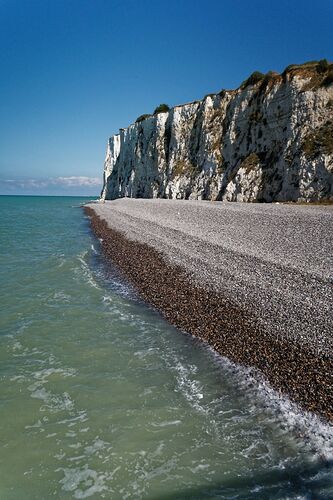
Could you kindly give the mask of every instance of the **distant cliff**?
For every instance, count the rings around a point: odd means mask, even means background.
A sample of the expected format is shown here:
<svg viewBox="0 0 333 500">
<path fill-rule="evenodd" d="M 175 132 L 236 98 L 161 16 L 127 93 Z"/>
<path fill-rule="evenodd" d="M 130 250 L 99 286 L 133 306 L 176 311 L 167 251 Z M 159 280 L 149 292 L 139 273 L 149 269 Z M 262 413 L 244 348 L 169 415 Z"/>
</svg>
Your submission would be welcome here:
<svg viewBox="0 0 333 500">
<path fill-rule="evenodd" d="M 333 199 L 333 65 L 323 61 L 289 66 L 281 75 L 271 72 L 265 75 L 255 71 L 237 90 L 223 90 L 219 93 L 207 95 L 204 99 L 175 107 L 165 112 L 157 112 L 153 115 L 143 115 L 136 122 L 109 139 L 104 168 L 104 184 L 101 196 L 107 200 L 122 197 L 151 197 L 243 201 L 312 201 Z"/>
</svg>

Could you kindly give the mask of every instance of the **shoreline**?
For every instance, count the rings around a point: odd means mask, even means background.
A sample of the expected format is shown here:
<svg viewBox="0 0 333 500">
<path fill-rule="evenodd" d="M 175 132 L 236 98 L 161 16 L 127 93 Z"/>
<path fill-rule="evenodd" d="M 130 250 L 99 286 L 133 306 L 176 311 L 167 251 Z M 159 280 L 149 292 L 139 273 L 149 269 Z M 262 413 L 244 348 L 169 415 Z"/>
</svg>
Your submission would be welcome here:
<svg viewBox="0 0 333 500">
<path fill-rule="evenodd" d="M 333 403 L 332 386 L 333 360 L 328 351 L 313 345 L 313 339 L 307 342 L 300 342 L 296 337 L 283 335 L 277 327 L 272 332 L 271 325 L 263 320 L 259 311 L 249 302 L 243 301 L 228 289 L 223 293 L 224 286 L 208 286 L 207 282 L 195 280 L 185 268 L 167 258 L 165 252 L 159 251 L 154 247 L 135 238 L 130 238 L 127 230 L 122 231 L 111 226 L 110 220 L 105 220 L 101 211 L 113 212 L 114 218 L 122 203 L 118 201 L 108 206 L 97 204 L 85 206 L 84 210 L 90 218 L 92 230 L 98 238 L 102 239 L 102 248 L 105 256 L 111 260 L 138 291 L 141 297 L 157 309 L 165 319 L 178 328 L 206 341 L 220 354 L 243 365 L 258 368 L 274 388 L 288 396 L 302 407 L 318 414 L 329 421 L 333 421 Z M 138 232 L 142 229 L 139 215 L 134 222 Z M 152 230 L 151 222 L 148 228 Z M 256 265 L 252 259 L 252 266 Z"/>
</svg>

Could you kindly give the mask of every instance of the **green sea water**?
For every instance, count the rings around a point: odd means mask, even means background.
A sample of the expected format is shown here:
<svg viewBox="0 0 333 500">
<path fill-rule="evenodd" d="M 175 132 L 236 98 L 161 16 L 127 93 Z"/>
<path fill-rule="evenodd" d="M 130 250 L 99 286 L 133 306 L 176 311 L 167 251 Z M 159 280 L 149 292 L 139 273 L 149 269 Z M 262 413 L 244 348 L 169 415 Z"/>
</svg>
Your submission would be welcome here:
<svg viewBox="0 0 333 500">
<path fill-rule="evenodd" d="M 304 413 L 269 388 L 254 374 L 214 354 L 209 347 L 168 325 L 157 313 L 142 302 L 101 255 L 99 243 L 90 232 L 89 223 L 80 206 L 87 199 L 63 197 L 4 197 L 0 198 L 1 269 L 0 398 L 0 500 L 93 498 L 120 499 L 192 499 L 210 498 L 243 499 L 316 499 L 333 498 L 332 458 L 333 454 L 333 428 Z"/>
</svg>

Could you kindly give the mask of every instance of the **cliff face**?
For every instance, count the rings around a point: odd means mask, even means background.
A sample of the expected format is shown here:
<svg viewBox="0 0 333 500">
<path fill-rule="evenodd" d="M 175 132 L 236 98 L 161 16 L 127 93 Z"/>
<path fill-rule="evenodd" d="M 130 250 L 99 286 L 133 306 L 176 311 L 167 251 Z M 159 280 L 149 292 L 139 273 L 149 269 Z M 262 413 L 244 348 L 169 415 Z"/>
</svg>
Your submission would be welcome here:
<svg viewBox="0 0 333 500">
<path fill-rule="evenodd" d="M 104 169 L 103 199 L 114 199 L 120 197 L 153 197 L 242 201 L 309 201 L 333 199 L 333 85 L 331 81 L 333 66 L 320 70 L 312 64 L 288 68 L 283 74 L 269 74 L 255 83 L 247 82 L 237 90 L 225 91 L 207 96 L 203 100 L 174 107 L 170 111 L 151 116 L 133 124 L 109 139 Z"/>
</svg>

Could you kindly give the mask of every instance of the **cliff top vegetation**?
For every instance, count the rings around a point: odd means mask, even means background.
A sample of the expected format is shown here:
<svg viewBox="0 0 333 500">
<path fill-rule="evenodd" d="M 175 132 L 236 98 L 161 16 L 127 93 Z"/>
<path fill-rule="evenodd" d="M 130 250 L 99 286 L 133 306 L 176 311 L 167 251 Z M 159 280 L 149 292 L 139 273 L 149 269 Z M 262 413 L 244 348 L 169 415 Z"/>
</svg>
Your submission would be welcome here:
<svg viewBox="0 0 333 500">
<path fill-rule="evenodd" d="M 156 107 L 153 114 L 155 115 L 160 113 L 167 112 L 170 110 L 170 107 L 166 104 L 163 103 Z"/>
<path fill-rule="evenodd" d="M 313 90 L 322 86 L 323 87 L 333 84 L 333 64 L 326 59 L 318 60 L 309 61 L 299 64 L 290 64 L 280 73 L 274 71 L 270 71 L 263 73 L 257 70 L 252 73 L 249 77 L 242 82 L 238 89 L 243 90 L 251 86 L 255 86 L 260 84 L 260 90 L 265 91 L 266 88 L 272 85 L 279 80 L 293 80 L 294 76 L 299 76 L 310 79 L 305 84 L 301 91 Z M 155 108 L 153 114 L 142 114 L 136 119 L 136 123 L 140 123 L 146 119 L 161 113 L 167 112 L 171 109 L 167 104 L 163 103 Z M 211 93 L 206 95 L 203 100 L 209 97 L 213 97 L 217 94 L 223 98 L 228 91 L 224 89 L 216 93 Z"/>
</svg>

